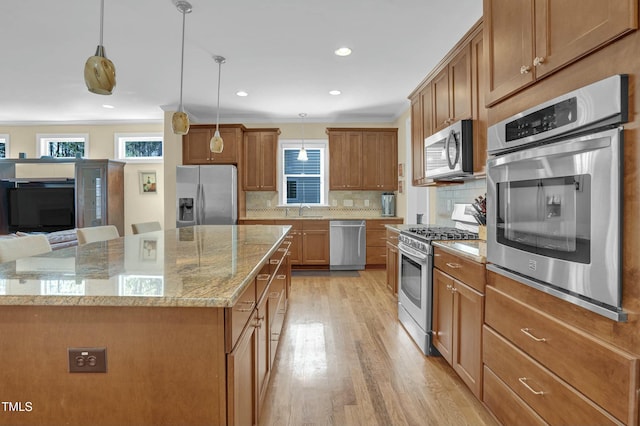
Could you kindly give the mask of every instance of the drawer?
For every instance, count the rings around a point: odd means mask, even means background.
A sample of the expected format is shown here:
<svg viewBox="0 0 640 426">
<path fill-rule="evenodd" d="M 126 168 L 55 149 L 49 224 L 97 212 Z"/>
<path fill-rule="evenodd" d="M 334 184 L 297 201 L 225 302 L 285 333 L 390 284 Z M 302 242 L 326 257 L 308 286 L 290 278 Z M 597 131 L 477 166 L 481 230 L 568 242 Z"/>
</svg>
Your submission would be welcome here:
<svg viewBox="0 0 640 426">
<path fill-rule="evenodd" d="M 486 281 L 486 272 L 485 265 L 455 255 L 435 247 L 434 250 L 434 266 L 444 272 L 468 285 L 478 291 L 484 294 Z"/>
<path fill-rule="evenodd" d="M 288 225 L 292 226 L 292 228 L 290 232 L 290 234 L 294 232 L 301 232 L 302 230 L 302 220 L 276 220 L 275 219 L 274 224 L 279 225 Z"/>
<path fill-rule="evenodd" d="M 329 231 L 329 221 L 325 220 L 303 220 L 303 222 L 302 226 L 304 231 L 320 230 L 321 231 Z"/>
<path fill-rule="evenodd" d="M 618 425 L 622 424 L 595 404 L 537 362 L 489 328 L 485 326 L 483 346 L 484 350 L 483 358 L 486 366 L 524 401 L 531 407 L 546 421 L 551 424 L 574 425 Z"/>
<path fill-rule="evenodd" d="M 489 369 L 485 365 L 484 370 L 483 395 L 483 402 L 503 425 L 527 425 L 536 426 L 549 425 L 543 419 Z"/>
<path fill-rule="evenodd" d="M 635 423 L 633 414 L 638 402 L 636 391 L 638 387 L 638 360 L 632 356 L 575 328 L 560 322 L 540 311 L 528 306 L 491 286 L 487 286 L 485 302 L 485 322 L 509 341 L 623 422 Z"/>
<path fill-rule="evenodd" d="M 275 221 L 274 220 L 262 219 L 243 219 L 239 221 L 239 224 L 250 225 L 274 225 Z"/>
<path fill-rule="evenodd" d="M 275 276 L 284 260 L 287 252 L 287 247 L 282 245 L 271 255 L 269 262 L 269 271 L 270 275 Z"/>
<path fill-rule="evenodd" d="M 260 301 L 266 288 L 271 280 L 272 275 L 270 272 L 270 265 L 264 265 L 261 269 L 255 280 L 256 292 L 256 301 Z"/>
<path fill-rule="evenodd" d="M 231 352 L 256 307 L 256 279 L 254 279 L 241 295 L 232 308 L 225 308 L 225 348 L 227 353 Z"/>
<path fill-rule="evenodd" d="M 367 247 L 382 247 L 386 246 L 386 230 L 372 230 L 366 229 L 366 243 Z"/>
<path fill-rule="evenodd" d="M 381 247 L 367 247 L 366 252 L 366 265 L 386 265 L 386 246 Z"/>
<path fill-rule="evenodd" d="M 399 231 L 392 230 L 387 228 L 386 233 L 386 238 L 388 242 L 397 247 L 398 241 Z"/>
<path fill-rule="evenodd" d="M 380 220 L 366 220 L 366 229 L 369 230 L 386 230 L 386 225 L 389 224 L 402 224 L 404 220 L 400 219 L 384 219 Z"/>
</svg>

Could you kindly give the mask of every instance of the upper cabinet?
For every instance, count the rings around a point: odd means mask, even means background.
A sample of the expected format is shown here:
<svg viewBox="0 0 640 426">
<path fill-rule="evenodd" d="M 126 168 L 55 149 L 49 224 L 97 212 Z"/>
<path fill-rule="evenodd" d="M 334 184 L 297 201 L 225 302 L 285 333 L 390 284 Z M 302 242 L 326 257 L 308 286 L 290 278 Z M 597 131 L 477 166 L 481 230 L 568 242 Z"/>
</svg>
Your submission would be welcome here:
<svg viewBox="0 0 640 426">
<path fill-rule="evenodd" d="M 484 36 L 487 48 L 488 68 L 485 101 L 488 107 L 530 84 L 612 41 L 622 35 L 637 28 L 637 0 L 484 0 Z"/>
<path fill-rule="evenodd" d="M 486 132 L 487 126 L 485 102 L 484 51 L 482 24 L 480 19 L 461 40 L 445 57 L 410 96 L 412 124 L 412 182 L 414 186 L 426 186 L 438 184 L 432 180 L 425 178 L 424 149 L 424 139 L 457 121 L 465 119 L 473 119 L 474 176 L 484 176 L 487 156 L 486 147 Z"/>
<path fill-rule="evenodd" d="M 327 128 L 329 139 L 330 190 L 364 190 L 393 191 L 397 189 L 397 129 L 359 128 Z"/>
<path fill-rule="evenodd" d="M 277 187 L 276 172 L 276 163 L 279 129 L 246 129 L 244 133 L 243 170 L 243 189 L 246 191 L 276 191 Z"/>
<path fill-rule="evenodd" d="M 210 149 L 210 141 L 215 132 L 216 126 L 213 124 L 204 124 L 202 125 L 191 125 L 189 133 L 183 136 L 183 164 L 187 165 L 210 164 L 237 164 L 239 160 L 239 153 L 243 137 L 244 126 L 237 124 L 223 124 L 219 126 L 219 131 L 224 143 L 223 153 L 217 154 L 212 153 Z"/>
</svg>

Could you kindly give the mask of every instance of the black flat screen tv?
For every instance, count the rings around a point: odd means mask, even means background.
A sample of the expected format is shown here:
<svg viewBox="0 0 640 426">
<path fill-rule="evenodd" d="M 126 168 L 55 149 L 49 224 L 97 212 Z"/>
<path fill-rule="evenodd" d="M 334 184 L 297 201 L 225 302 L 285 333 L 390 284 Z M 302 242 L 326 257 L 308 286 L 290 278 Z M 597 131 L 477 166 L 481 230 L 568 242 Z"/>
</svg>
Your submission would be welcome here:
<svg viewBox="0 0 640 426">
<path fill-rule="evenodd" d="M 73 187 L 18 187 L 16 188 L 8 188 L 8 218 L 9 232 L 50 232 L 75 228 L 75 195 Z"/>
</svg>

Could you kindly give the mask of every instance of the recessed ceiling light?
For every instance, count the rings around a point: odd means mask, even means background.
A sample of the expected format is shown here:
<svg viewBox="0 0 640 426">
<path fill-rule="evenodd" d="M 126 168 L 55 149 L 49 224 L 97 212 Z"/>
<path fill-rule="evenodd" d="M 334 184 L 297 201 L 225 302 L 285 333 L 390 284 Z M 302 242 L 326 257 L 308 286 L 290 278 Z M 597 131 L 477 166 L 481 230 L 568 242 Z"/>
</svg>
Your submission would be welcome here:
<svg viewBox="0 0 640 426">
<path fill-rule="evenodd" d="M 336 96 L 341 94 L 341 91 L 339 90 L 333 90 L 329 91 L 329 94 L 332 95 Z"/>
<path fill-rule="evenodd" d="M 248 93 L 244 91 L 240 91 L 236 92 L 236 95 L 241 97 L 245 97 L 248 96 Z"/>
<path fill-rule="evenodd" d="M 347 56 L 351 54 L 352 52 L 350 48 L 346 47 L 341 47 L 334 51 L 334 53 L 338 56 Z"/>
<path fill-rule="evenodd" d="M 116 108 L 112 105 L 107 104 L 103 104 L 102 106 L 107 109 L 113 109 Z"/>
</svg>

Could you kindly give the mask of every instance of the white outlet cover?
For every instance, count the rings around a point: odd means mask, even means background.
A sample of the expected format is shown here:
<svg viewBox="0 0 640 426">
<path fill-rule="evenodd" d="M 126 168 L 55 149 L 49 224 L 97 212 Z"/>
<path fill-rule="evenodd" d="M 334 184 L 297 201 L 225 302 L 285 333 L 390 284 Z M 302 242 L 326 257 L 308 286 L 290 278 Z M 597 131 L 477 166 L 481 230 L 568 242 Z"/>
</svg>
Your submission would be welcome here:
<svg viewBox="0 0 640 426">
<path fill-rule="evenodd" d="M 267 207 L 271 207 L 271 201 L 269 200 L 267 200 Z"/>
<path fill-rule="evenodd" d="M 332 200 L 332 206 L 337 206 L 337 200 L 333 199 L 335 200 Z"/>
<path fill-rule="evenodd" d="M 370 200 L 366 199 L 364 201 L 364 206 L 367 207 L 369 206 L 369 201 Z"/>
</svg>

